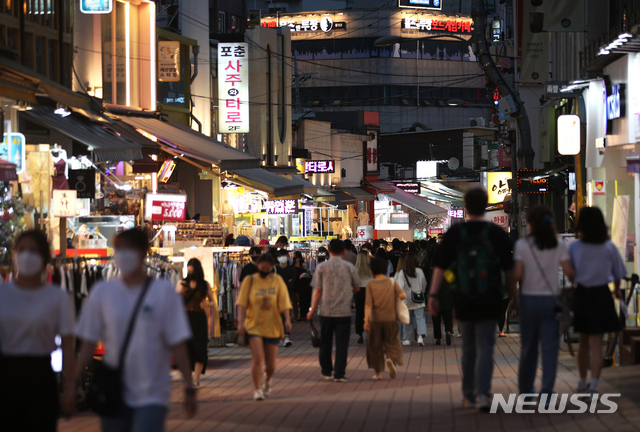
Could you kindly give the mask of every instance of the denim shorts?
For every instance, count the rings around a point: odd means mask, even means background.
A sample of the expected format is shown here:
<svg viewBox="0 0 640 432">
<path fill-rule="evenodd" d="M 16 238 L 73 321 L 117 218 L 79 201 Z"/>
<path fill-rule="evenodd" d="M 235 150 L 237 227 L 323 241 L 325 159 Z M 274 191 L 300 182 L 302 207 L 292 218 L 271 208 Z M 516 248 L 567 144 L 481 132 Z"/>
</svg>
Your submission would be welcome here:
<svg viewBox="0 0 640 432">
<path fill-rule="evenodd" d="M 280 344 L 281 340 L 280 338 L 274 338 L 262 337 L 258 335 L 248 334 L 247 336 L 250 338 L 262 338 L 262 339 L 265 344 L 278 345 Z"/>
</svg>

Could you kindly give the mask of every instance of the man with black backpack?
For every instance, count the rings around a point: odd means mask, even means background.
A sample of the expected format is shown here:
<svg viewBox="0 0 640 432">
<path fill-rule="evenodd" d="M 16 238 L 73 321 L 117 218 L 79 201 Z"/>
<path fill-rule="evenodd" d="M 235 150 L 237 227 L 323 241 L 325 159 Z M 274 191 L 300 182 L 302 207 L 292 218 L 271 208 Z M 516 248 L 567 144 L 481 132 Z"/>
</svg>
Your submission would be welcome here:
<svg viewBox="0 0 640 432">
<path fill-rule="evenodd" d="M 464 197 L 469 221 L 463 224 L 457 224 L 447 232 L 440 246 L 433 271 L 432 284 L 428 306 L 432 315 L 438 315 L 440 307 L 438 297 L 442 284 L 448 284 L 453 294 L 455 314 L 458 321 L 463 340 L 461 364 L 462 375 L 463 407 L 473 408 L 477 406 L 479 410 L 489 412 L 491 404 L 491 381 L 493 369 L 493 354 L 501 303 L 505 290 L 515 303 L 515 283 L 512 273 L 513 262 L 511 242 L 507 233 L 497 225 L 487 222 L 483 219 L 488 200 L 486 190 L 477 188 L 468 191 Z M 507 281 L 505 288 L 503 280 Z"/>
</svg>

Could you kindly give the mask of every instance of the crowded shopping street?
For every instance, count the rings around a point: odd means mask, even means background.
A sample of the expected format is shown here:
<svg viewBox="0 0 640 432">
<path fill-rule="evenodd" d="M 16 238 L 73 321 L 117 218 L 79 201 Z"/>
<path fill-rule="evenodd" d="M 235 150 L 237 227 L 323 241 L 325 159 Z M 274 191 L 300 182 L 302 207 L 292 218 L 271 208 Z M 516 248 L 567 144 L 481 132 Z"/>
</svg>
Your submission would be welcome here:
<svg viewBox="0 0 640 432">
<path fill-rule="evenodd" d="M 405 365 L 399 368 L 397 380 L 372 381 L 365 359 L 365 346 L 359 345 L 355 334 L 351 336 L 347 369 L 349 382 L 343 384 L 322 381 L 317 362 L 317 350 L 310 345 L 308 323 L 295 323 L 293 331 L 293 346 L 281 350 L 273 395 L 263 403 L 253 403 L 249 371 L 252 356 L 247 348 L 210 348 L 209 371 L 202 379 L 198 397 L 198 412 L 194 418 L 188 420 L 184 414 L 182 389 L 175 374 L 166 431 L 247 431 L 332 431 L 339 432 L 362 431 L 396 432 L 429 431 L 441 432 L 454 431 L 561 431 L 566 432 L 637 431 L 640 418 L 640 393 L 626 390 L 640 385 L 640 367 L 634 366 L 622 380 L 612 368 L 603 372 L 602 392 L 623 393 L 618 403 L 618 411 L 613 414 L 483 414 L 462 409 L 459 366 L 460 338 L 454 338 L 451 346 L 434 346 L 430 325 L 426 347 L 405 346 Z M 509 337 L 497 339 L 493 388 L 496 393 L 506 394 L 517 392 L 517 371 L 520 348 L 518 333 L 509 333 Z M 560 353 L 560 363 L 556 388 L 558 393 L 571 393 L 577 379 L 575 362 L 566 351 Z M 60 432 L 99 431 L 99 420 L 95 415 L 84 413 L 70 420 L 60 420 Z"/>
</svg>

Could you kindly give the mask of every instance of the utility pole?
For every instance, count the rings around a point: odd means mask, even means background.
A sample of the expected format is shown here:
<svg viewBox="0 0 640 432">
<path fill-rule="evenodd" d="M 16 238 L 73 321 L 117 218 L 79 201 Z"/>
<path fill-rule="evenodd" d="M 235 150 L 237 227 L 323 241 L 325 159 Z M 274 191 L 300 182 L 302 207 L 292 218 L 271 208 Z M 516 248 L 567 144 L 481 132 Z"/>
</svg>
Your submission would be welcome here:
<svg viewBox="0 0 640 432">
<path fill-rule="evenodd" d="M 478 58 L 479 63 L 486 76 L 498 89 L 504 98 L 510 98 L 514 106 L 511 116 L 516 118 L 519 135 L 518 143 L 512 143 L 512 182 L 514 186 L 512 190 L 512 206 L 511 229 L 519 230 L 519 220 L 518 197 L 516 185 L 518 162 L 521 166 L 532 170 L 534 153 L 531 144 L 531 130 L 526 109 L 517 90 L 507 82 L 495 64 L 490 52 L 486 37 L 486 27 L 487 14 L 482 0 L 473 0 L 472 16 L 474 23 L 474 38 L 476 42 L 475 54 Z"/>
</svg>

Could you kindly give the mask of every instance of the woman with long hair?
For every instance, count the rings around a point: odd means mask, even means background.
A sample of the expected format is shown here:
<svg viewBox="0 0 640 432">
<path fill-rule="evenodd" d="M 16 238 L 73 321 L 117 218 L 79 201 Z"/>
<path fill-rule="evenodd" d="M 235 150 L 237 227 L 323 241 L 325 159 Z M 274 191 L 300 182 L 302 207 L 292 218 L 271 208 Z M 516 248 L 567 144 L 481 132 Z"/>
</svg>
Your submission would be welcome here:
<svg viewBox="0 0 640 432">
<path fill-rule="evenodd" d="M 575 282 L 577 286 L 574 296 L 574 329 L 579 335 L 579 346 L 577 360 L 580 379 L 576 392 L 581 393 L 587 392 L 598 394 L 598 383 L 603 361 L 603 334 L 620 330 L 620 324 L 609 284 L 614 283 L 614 297 L 621 298 L 620 283 L 627 273 L 624 262 L 615 244 L 610 240 L 602 212 L 597 207 L 587 207 L 580 210 L 576 229 L 580 239 L 569 246 L 569 254 L 572 265 L 575 269 Z M 591 383 L 587 384 L 587 366 L 591 368 Z"/>
<path fill-rule="evenodd" d="M 258 260 L 259 273 L 246 277 L 243 281 L 238 298 L 238 334 L 248 336 L 253 358 L 251 371 L 254 388 L 254 400 L 261 401 L 270 395 L 272 388 L 272 378 L 275 372 L 278 347 L 285 334 L 291 332 L 291 317 L 289 312 L 292 308 L 287 287 L 281 276 L 274 272 L 275 260 L 270 253 L 264 253 Z"/>
<path fill-rule="evenodd" d="M 370 266 L 371 258 L 369 253 L 366 249 L 362 249 L 357 255 L 356 268 L 360 281 L 360 290 L 354 294 L 355 304 L 355 330 L 359 337 L 357 341 L 358 344 L 362 344 L 364 340 L 363 339 L 365 312 L 366 288 L 369 281 L 373 280 L 373 274 Z"/>
<path fill-rule="evenodd" d="M 561 288 L 558 283 L 558 267 L 562 266 L 565 273 L 571 280 L 575 274 L 570 262 L 567 246 L 558 238 L 551 210 L 545 206 L 539 205 L 530 209 L 527 215 L 529 232 L 528 236 L 518 240 L 515 246 L 515 278 L 520 284 L 520 299 L 519 304 L 521 339 L 521 352 L 519 370 L 519 390 L 521 394 L 535 392 L 534 385 L 538 359 L 538 344 L 542 348 L 542 384 L 540 393 L 549 395 L 553 392 L 556 376 L 559 344 L 558 325 L 556 302 L 561 293 Z"/>
<path fill-rule="evenodd" d="M 59 287 L 46 284 L 45 274 L 50 258 L 50 247 L 46 236 L 40 231 L 25 231 L 16 238 L 13 251 L 14 280 L 0 285 L 0 383 L 0 420 L 4 431 L 51 432 L 57 430 L 59 407 L 58 385 L 51 363 L 50 353 L 57 349 L 56 335 L 62 336 L 63 364 L 66 392 L 73 388 L 72 371 L 74 352 L 74 323 L 73 308 L 70 296 Z M 69 415 L 74 408 L 72 403 L 64 403 L 65 410 Z"/>
<path fill-rule="evenodd" d="M 397 272 L 394 277 L 406 295 L 405 303 L 410 313 L 410 324 L 402 324 L 401 333 L 402 345 L 410 345 L 414 337 L 414 327 L 417 331 L 418 337 L 417 342 L 419 346 L 424 346 L 424 340 L 427 334 L 427 327 L 425 313 L 425 305 L 427 281 L 422 269 L 420 269 L 417 254 L 417 249 L 412 245 L 404 260 L 404 268 Z M 422 301 L 413 301 L 412 294 L 422 295 Z"/>
<path fill-rule="evenodd" d="M 396 313 L 396 298 L 403 300 L 407 297 L 402 289 L 394 279 L 386 277 L 387 265 L 382 259 L 374 258 L 371 262 L 371 268 L 374 278 L 367 284 L 366 293 L 364 330 L 368 331 L 367 346 L 367 363 L 369 368 L 374 369 L 375 373 L 373 380 L 377 381 L 382 378 L 382 372 L 386 366 L 392 379 L 396 377 L 396 365 L 402 365 L 403 359 L 402 347 L 399 335 L 399 328 Z"/>
<path fill-rule="evenodd" d="M 387 277 L 391 277 L 390 276 L 394 271 L 393 265 L 389 259 L 388 254 L 384 248 L 380 247 L 381 248 L 378 248 L 375 254 L 375 258 L 377 258 L 381 259 L 385 262 L 387 266 L 387 270 L 385 274 L 383 274 Z"/>
<path fill-rule="evenodd" d="M 191 258 L 187 264 L 187 277 L 180 284 L 180 290 L 186 309 L 193 336 L 188 344 L 189 355 L 194 373 L 194 384 L 197 388 L 200 384 L 200 375 L 206 372 L 206 367 L 208 359 L 208 322 L 204 307 L 215 306 L 213 295 L 214 295 L 210 285 L 205 279 L 204 272 L 201 262 L 195 258 Z"/>
</svg>

